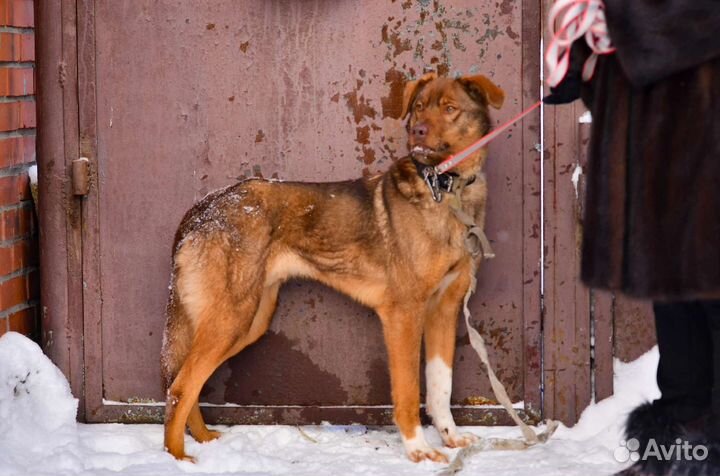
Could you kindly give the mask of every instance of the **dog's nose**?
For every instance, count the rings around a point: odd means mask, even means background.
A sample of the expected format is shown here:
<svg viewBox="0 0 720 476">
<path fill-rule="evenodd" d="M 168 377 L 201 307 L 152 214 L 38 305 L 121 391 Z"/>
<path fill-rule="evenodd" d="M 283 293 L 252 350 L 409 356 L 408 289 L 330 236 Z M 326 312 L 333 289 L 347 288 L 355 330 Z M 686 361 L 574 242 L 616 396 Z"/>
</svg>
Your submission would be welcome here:
<svg viewBox="0 0 720 476">
<path fill-rule="evenodd" d="M 417 139 L 421 139 L 426 137 L 428 133 L 428 127 L 426 124 L 422 123 L 418 124 L 413 127 L 411 132 L 413 136 Z"/>
</svg>

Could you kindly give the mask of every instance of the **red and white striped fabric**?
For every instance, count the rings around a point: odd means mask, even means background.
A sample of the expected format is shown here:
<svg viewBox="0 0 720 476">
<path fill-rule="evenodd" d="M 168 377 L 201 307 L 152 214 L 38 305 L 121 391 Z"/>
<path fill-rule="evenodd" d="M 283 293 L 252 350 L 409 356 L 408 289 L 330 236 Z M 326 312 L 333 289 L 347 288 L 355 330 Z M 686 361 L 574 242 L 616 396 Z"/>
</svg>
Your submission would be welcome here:
<svg viewBox="0 0 720 476">
<path fill-rule="evenodd" d="M 559 0 L 554 3 L 549 13 L 549 27 L 554 33 L 546 52 L 545 59 L 549 73 L 546 79 L 547 83 L 553 87 L 558 85 L 566 75 L 569 65 L 571 44 L 576 40 L 583 37 L 593 52 L 584 64 L 582 75 L 584 81 L 589 80 L 593 74 L 598 55 L 613 53 L 615 49 L 609 36 L 605 19 L 604 4 L 601 0 Z"/>
</svg>

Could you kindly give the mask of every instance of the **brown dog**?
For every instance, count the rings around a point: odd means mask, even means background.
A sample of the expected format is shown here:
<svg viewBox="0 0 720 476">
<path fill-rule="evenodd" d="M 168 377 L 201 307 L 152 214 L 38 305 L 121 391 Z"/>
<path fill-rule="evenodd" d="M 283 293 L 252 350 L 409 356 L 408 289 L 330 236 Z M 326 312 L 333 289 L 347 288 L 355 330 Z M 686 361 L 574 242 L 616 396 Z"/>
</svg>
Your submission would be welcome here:
<svg viewBox="0 0 720 476">
<path fill-rule="evenodd" d="M 475 437 L 457 432 L 450 410 L 451 379 L 457 317 L 475 265 L 466 244 L 468 226 L 458 219 L 458 208 L 483 228 L 487 188 L 481 170 L 487 151 L 476 153 L 453 170 L 452 186 L 447 176 L 439 178 L 447 196 L 437 202 L 422 175 L 425 165 L 434 165 L 479 139 L 490 130 L 488 106 L 501 107 L 505 93 L 484 76 L 451 79 L 429 74 L 406 85 L 403 100 L 403 117 L 410 113 L 408 125 L 410 157 L 396 161 L 385 174 L 365 179 L 333 183 L 289 183 L 248 180 L 209 194 L 185 214 L 175 238 L 173 269 L 162 354 L 162 371 L 168 389 L 165 422 L 165 447 L 177 458 L 185 458 L 184 435 L 186 424 L 196 440 L 203 442 L 216 438 L 218 433 L 206 429 L 197 400 L 203 384 L 222 363 L 258 339 L 269 327 L 281 283 L 293 277 L 312 278 L 340 291 L 375 310 L 381 319 L 389 361 L 395 417 L 408 456 L 413 460 L 448 461 L 445 455 L 427 444 L 421 428 L 419 414 L 419 372 L 421 339 L 425 339 L 428 412 L 448 447 L 468 446 Z"/>
</svg>

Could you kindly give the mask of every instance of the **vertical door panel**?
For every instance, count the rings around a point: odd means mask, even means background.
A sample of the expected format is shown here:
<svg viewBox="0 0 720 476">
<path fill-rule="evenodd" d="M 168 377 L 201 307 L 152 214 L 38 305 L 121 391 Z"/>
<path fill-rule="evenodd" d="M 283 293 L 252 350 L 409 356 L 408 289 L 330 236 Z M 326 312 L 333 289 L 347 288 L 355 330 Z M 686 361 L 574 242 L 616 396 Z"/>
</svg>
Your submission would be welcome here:
<svg viewBox="0 0 720 476">
<path fill-rule="evenodd" d="M 81 0 L 80 78 L 81 122 L 97 171 L 97 182 L 88 202 L 85 278 L 91 278 L 85 289 L 86 366 L 91 361 L 87 417 L 96 420 L 157 418 L 152 402 L 162 402 L 159 359 L 173 233 L 185 210 L 209 191 L 248 176 L 313 181 L 340 180 L 384 170 L 406 152 L 404 123 L 399 117 L 403 80 L 421 75 L 426 64 L 448 75 L 485 73 L 506 91 L 506 105 L 493 116 L 499 124 L 538 99 L 538 9 L 534 1 L 508 0 L 501 3 L 406 1 L 154 1 L 117 2 Z M 257 410 L 233 413 L 230 407 L 213 411 L 214 419 L 306 421 L 334 415 L 327 406 L 354 408 L 345 419 L 371 421 L 363 407 L 389 405 L 390 394 L 380 325 L 370 311 L 325 288 L 308 282 L 291 282 L 283 288 L 279 308 L 268 335 L 218 370 L 204 390 L 203 401 Z M 539 129 L 536 115 L 511 129 L 491 145 L 487 171 L 490 192 L 487 231 L 499 258 L 483 264 L 478 275 L 478 291 L 470 303 L 475 323 L 487 337 L 493 362 L 512 399 L 539 409 L 539 235 L 539 172 L 538 157 Z M 465 328 L 459 328 L 453 399 L 460 406 L 493 396 L 485 374 L 468 343 Z"/>
</svg>

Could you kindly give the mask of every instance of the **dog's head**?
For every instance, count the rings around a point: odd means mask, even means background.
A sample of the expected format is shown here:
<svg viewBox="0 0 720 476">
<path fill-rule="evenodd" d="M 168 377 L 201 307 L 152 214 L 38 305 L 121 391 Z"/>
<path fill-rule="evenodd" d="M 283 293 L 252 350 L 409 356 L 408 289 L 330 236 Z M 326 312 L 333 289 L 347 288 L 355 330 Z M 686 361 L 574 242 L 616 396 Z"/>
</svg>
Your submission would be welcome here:
<svg viewBox="0 0 720 476">
<path fill-rule="evenodd" d="M 408 148 L 413 158 L 429 165 L 435 165 L 467 147 L 489 132 L 490 128 L 489 106 L 499 110 L 504 100 L 504 92 L 486 77 L 481 75 L 462 77 L 454 79 L 439 77 L 434 73 L 428 73 L 417 80 L 408 82 L 404 88 L 402 119 L 409 115 L 407 124 L 408 134 Z M 465 164 L 464 168 L 477 166 L 477 161 L 468 161 L 476 164 Z"/>
</svg>

